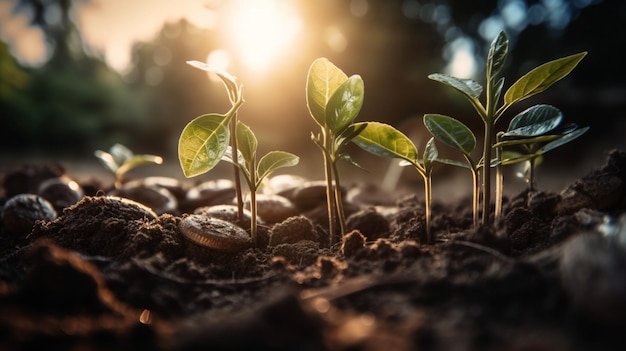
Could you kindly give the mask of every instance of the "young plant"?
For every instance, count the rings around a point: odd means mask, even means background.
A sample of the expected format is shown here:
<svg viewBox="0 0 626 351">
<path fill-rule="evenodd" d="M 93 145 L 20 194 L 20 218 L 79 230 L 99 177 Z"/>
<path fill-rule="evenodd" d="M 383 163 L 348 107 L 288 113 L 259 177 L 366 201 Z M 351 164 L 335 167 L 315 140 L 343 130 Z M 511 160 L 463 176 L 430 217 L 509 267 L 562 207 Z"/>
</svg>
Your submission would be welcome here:
<svg viewBox="0 0 626 351">
<path fill-rule="evenodd" d="M 107 152 L 100 150 L 96 150 L 94 154 L 108 170 L 114 174 L 114 187 L 117 189 L 121 188 L 125 180 L 124 178 L 127 172 L 141 165 L 152 164 L 162 164 L 164 160 L 160 156 L 145 154 L 136 155 L 127 147 L 116 142 Z"/>
<path fill-rule="evenodd" d="M 319 58 L 314 61 L 308 71 L 306 91 L 307 105 L 311 116 L 320 127 L 321 132 L 317 134 L 311 133 L 311 139 L 320 149 L 323 155 L 325 176 L 327 184 L 327 202 L 329 218 L 329 232 L 331 245 L 335 243 L 337 234 L 335 227 L 337 221 L 339 221 L 341 233 L 346 233 L 345 220 L 338 172 L 336 164 L 337 160 L 343 159 L 353 163 L 349 156 L 341 151 L 360 131 L 352 123 L 358 114 L 362 106 L 364 98 L 364 84 L 362 79 L 358 74 L 349 77 L 326 58 Z"/>
<path fill-rule="evenodd" d="M 480 182 L 479 177 L 480 161 L 473 160 L 471 155 L 475 148 L 476 144 L 476 138 L 472 131 L 463 123 L 453 118 L 447 116 L 436 114 L 426 114 L 423 119 L 424 125 L 435 138 L 452 148 L 462 153 L 466 163 L 459 162 L 455 160 L 451 160 L 438 158 L 437 161 L 443 163 L 468 168 L 472 176 L 473 194 L 472 198 L 473 222 L 475 226 L 479 224 L 479 206 Z"/>
<path fill-rule="evenodd" d="M 462 79 L 439 73 L 428 75 L 429 78 L 449 86 L 462 93 L 474 107 L 484 124 L 484 138 L 482 156 L 480 163 L 482 174 L 482 222 L 485 226 L 491 223 L 490 213 L 491 203 L 491 178 L 492 152 L 494 136 L 494 126 L 507 109 L 518 102 L 546 90 L 553 84 L 568 75 L 585 56 L 587 52 L 582 52 L 545 63 L 535 68 L 517 80 L 504 94 L 502 103 L 500 104 L 504 86 L 504 77 L 498 77 L 504 66 L 508 52 L 508 38 L 505 32 L 501 32 L 491 44 L 487 58 L 486 67 L 486 76 L 485 99 L 484 105 L 480 100 L 484 87 L 472 79 Z M 496 197 L 503 196 L 497 193 Z"/>
<path fill-rule="evenodd" d="M 225 86 L 232 107 L 225 115 L 215 114 L 206 114 L 198 117 L 190 122 L 184 129 L 179 140 L 179 158 L 185 177 L 192 177 L 205 173 L 214 167 L 221 159 L 230 143 L 233 153 L 233 158 L 237 159 L 238 148 L 237 143 L 237 138 L 230 138 L 230 135 L 236 135 L 237 117 L 237 111 L 243 103 L 243 86 L 236 83 L 236 78 L 224 71 L 208 65 L 202 62 L 193 60 L 186 63 L 192 66 L 217 75 Z M 234 165 L 234 179 L 239 219 L 243 219 L 243 203 L 240 177 L 238 167 Z"/>
<path fill-rule="evenodd" d="M 234 162 L 234 155 L 232 148 L 229 148 L 223 159 L 234 164 L 242 172 L 250 190 L 251 233 L 252 241 L 255 248 L 257 245 L 257 212 L 256 193 L 262 182 L 266 177 L 274 171 L 280 168 L 289 167 L 297 165 L 299 161 L 299 157 L 290 153 L 282 151 L 271 151 L 264 155 L 258 162 L 256 157 L 258 141 L 251 129 L 246 125 L 240 121 L 237 122 L 236 136 L 239 147 L 237 162 Z"/>
<path fill-rule="evenodd" d="M 561 124 L 563 117 L 562 112 L 554 106 L 541 104 L 532 107 L 520 113 L 512 119 L 506 132 L 498 132 L 497 137 L 497 143 L 493 146 L 496 150 L 496 154 L 499 161 L 496 170 L 497 188 L 502 193 L 502 166 L 524 162 L 528 163 L 524 174 L 531 192 L 536 190 L 535 169 L 537 164 L 545 153 L 569 142 L 577 138 L 586 132 L 590 127 L 579 128 L 574 123 Z M 501 202 L 496 198 L 496 217 L 501 213 Z M 505 152 L 504 148 L 514 149 Z"/>
<path fill-rule="evenodd" d="M 423 178 L 424 182 L 425 204 L 425 219 L 426 239 L 429 244 L 433 242 L 433 239 L 430 225 L 431 219 L 432 191 L 432 172 L 434 164 L 438 157 L 438 152 L 433 137 L 426 144 L 423 157 L 419 158 L 417 147 L 407 136 L 393 127 L 387 124 L 376 122 L 362 122 L 354 124 L 356 129 L 361 131 L 352 141 L 361 148 L 375 155 L 388 158 L 398 158 L 413 166 Z"/>
</svg>

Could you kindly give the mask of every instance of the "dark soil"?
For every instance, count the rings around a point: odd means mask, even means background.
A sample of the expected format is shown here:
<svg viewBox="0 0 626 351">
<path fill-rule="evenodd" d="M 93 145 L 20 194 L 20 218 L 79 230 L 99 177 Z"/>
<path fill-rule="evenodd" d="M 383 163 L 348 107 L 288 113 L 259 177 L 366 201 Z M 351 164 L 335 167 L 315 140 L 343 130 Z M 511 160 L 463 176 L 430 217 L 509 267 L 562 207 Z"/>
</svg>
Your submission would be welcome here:
<svg viewBox="0 0 626 351">
<path fill-rule="evenodd" d="M 472 227 L 469 198 L 458 204 L 434 203 L 432 228 L 437 241 L 431 245 L 425 243 L 423 200 L 416 196 L 390 200 L 381 196 L 355 196 L 346 199 L 349 231 L 336 245 L 327 245 L 324 198 L 303 193 L 304 185 L 280 192 L 299 210 L 277 223 L 266 220 L 260 227 L 260 248 L 230 254 L 212 250 L 185 238 L 179 230 L 179 222 L 201 207 L 196 198 L 192 207 L 178 194 L 178 209 L 162 212 L 105 195 L 109 185 L 81 184 L 85 197 L 71 206 L 54 205 L 59 215 L 53 220 L 38 220 L 26 231 L 19 224 L 29 220 L 20 210 L 35 216 L 47 210 L 42 204 L 25 201 L 24 208 L 13 211 L 9 199 L 20 193 L 34 193 L 42 181 L 64 175 L 62 167 L 24 166 L 3 175 L 4 211 L 0 236 L 0 350 L 456 350 L 626 350 L 626 151 L 612 150 L 607 156 L 605 164 L 557 193 L 525 192 L 506 200 L 502 218 L 491 227 Z M 376 191 L 370 186 L 361 188 L 364 195 Z"/>
</svg>

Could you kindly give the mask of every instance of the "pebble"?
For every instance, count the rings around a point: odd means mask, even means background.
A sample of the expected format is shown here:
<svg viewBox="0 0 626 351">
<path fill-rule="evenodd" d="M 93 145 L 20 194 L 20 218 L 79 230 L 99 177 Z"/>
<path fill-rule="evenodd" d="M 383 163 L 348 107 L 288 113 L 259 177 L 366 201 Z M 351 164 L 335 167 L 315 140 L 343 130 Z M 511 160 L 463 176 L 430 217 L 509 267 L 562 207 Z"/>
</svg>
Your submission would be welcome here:
<svg viewBox="0 0 626 351">
<path fill-rule="evenodd" d="M 236 194 L 235 186 L 234 182 L 228 179 L 218 179 L 203 182 L 189 189 L 186 193 L 185 199 L 183 203 L 184 207 L 193 209 L 204 206 L 208 206 L 222 204 L 232 204 Z"/>
<path fill-rule="evenodd" d="M 26 235 L 30 233 L 35 222 L 39 220 L 48 221 L 52 221 L 57 217 L 57 213 L 52 204 L 42 197 L 35 194 L 19 194 L 10 198 L 4 205 L 2 212 L 2 225 L 4 230 L 9 233 L 16 235 Z"/>
<path fill-rule="evenodd" d="M 198 244 L 214 250 L 233 253 L 242 251 L 250 247 L 252 243 L 250 235 L 245 230 L 238 226 L 227 221 L 215 218 L 197 214 L 192 214 L 182 219 L 179 223 L 179 228 L 182 234 L 188 239 Z"/>
<path fill-rule="evenodd" d="M 309 180 L 305 177 L 289 174 L 281 174 L 270 178 L 265 182 L 262 190 L 264 194 L 275 194 L 283 196 L 289 198 L 289 194 L 304 184 Z"/>
<path fill-rule="evenodd" d="M 310 210 L 320 205 L 326 203 L 326 195 L 327 183 L 323 180 L 318 180 L 316 181 L 310 181 L 303 184 L 292 193 L 288 198 L 302 211 Z M 341 187 L 342 198 L 345 198 L 346 191 L 345 187 Z"/>
<path fill-rule="evenodd" d="M 131 181 L 124 184 L 130 186 L 138 186 L 138 185 L 159 187 L 167 189 L 171 193 L 179 200 L 184 198 L 186 194 L 186 191 L 181 181 L 177 179 L 172 177 L 158 176 L 151 176 Z"/>
<path fill-rule="evenodd" d="M 81 200 L 84 195 L 84 192 L 82 188 L 77 182 L 65 177 L 54 177 L 56 178 L 51 178 L 44 181 L 39 185 L 38 195 L 49 201 L 57 211 L 59 211 L 76 203 Z"/>
<path fill-rule="evenodd" d="M 178 202 L 172 193 L 165 188 L 153 186 L 126 184 L 122 187 L 111 191 L 109 195 L 126 198 L 140 203 L 150 208 L 159 215 L 166 213 L 175 213 L 178 208 Z"/>
<path fill-rule="evenodd" d="M 297 209 L 291 201 L 283 196 L 271 194 L 258 194 L 256 198 L 257 206 L 257 216 L 267 223 L 279 223 L 290 217 L 297 215 L 299 211 Z M 245 204 L 247 209 L 251 208 L 248 200 Z"/>
</svg>

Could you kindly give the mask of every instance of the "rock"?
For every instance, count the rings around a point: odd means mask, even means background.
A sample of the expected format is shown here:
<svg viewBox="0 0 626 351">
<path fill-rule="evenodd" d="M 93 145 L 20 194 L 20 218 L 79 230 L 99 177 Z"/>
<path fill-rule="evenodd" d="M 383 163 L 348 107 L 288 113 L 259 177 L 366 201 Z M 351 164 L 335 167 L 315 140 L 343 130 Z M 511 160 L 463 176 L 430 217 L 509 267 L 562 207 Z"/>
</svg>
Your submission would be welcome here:
<svg viewBox="0 0 626 351">
<path fill-rule="evenodd" d="M 178 209 L 178 202 L 172 193 L 165 188 L 154 186 L 144 185 L 140 183 L 133 184 L 125 184 L 122 188 L 111 190 L 110 195 L 131 199 L 132 200 L 143 204 L 149 207 L 157 213 L 158 215 L 166 213 L 176 213 Z"/>
<path fill-rule="evenodd" d="M 268 179 L 264 184 L 262 191 L 265 194 L 274 194 L 284 196 L 290 199 L 290 194 L 296 189 L 300 187 L 309 180 L 300 176 L 289 174 L 280 174 L 282 175 L 277 175 Z"/>
<path fill-rule="evenodd" d="M 316 181 L 312 181 L 306 182 L 296 189 L 288 197 L 297 207 L 300 211 L 307 211 L 326 203 L 326 193 L 327 183 L 323 180 Z M 341 189 L 342 199 L 345 199 L 346 189 L 342 187 Z"/>
<path fill-rule="evenodd" d="M 288 199 L 280 195 L 262 194 L 258 194 L 256 198 L 257 206 L 257 214 L 262 220 L 268 223 L 279 223 L 290 217 L 297 215 L 298 211 L 292 202 Z M 245 204 L 247 209 L 250 209 L 250 203 L 249 201 Z"/>
<path fill-rule="evenodd" d="M 240 252 L 250 247 L 252 243 L 250 235 L 242 228 L 231 223 L 220 219 L 196 214 L 192 214 L 182 219 L 179 224 L 179 228 L 182 234 L 188 239 L 198 244 L 214 250 L 226 252 Z"/>
<path fill-rule="evenodd" d="M 368 241 L 373 241 L 389 234 L 390 228 L 390 223 L 383 215 L 377 212 L 375 208 L 371 207 L 355 213 L 348 217 L 346 221 L 347 231 L 358 230 L 366 237 Z"/>
<path fill-rule="evenodd" d="M 56 178 L 51 178 L 44 181 L 39 185 L 38 191 L 38 195 L 49 201 L 57 211 L 62 211 L 62 209 L 70 206 L 81 200 L 84 195 L 82 187 L 76 182 L 66 177 L 54 177 Z"/>
<path fill-rule="evenodd" d="M 31 232 L 32 228 L 36 221 L 52 221 L 57 217 L 57 213 L 52 204 L 42 197 L 35 194 L 20 194 L 12 197 L 5 203 L 2 212 L 2 226 L 5 231 L 14 235 L 21 235 L 25 236 Z"/>
<path fill-rule="evenodd" d="M 203 182 L 189 189 L 186 193 L 185 199 L 181 204 L 181 211 L 192 211 L 198 207 L 222 204 L 232 204 L 236 194 L 235 186 L 233 181 L 226 179 L 220 179 Z"/>
</svg>

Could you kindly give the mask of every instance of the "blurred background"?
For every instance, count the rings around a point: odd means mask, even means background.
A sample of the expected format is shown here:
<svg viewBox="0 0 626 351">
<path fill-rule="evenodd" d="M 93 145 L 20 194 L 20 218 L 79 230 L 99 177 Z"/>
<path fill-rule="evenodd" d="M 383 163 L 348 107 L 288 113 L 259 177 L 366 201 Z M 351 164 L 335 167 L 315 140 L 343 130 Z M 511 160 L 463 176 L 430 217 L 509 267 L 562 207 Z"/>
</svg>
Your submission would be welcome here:
<svg viewBox="0 0 626 351">
<path fill-rule="evenodd" d="M 421 151 L 429 136 L 420 121 L 424 113 L 443 113 L 457 118 L 481 133 L 482 123 L 469 103 L 458 93 L 426 78 L 429 73 L 442 72 L 484 83 L 484 59 L 490 43 L 502 29 L 510 36 L 510 50 L 505 70 L 506 88 L 529 70 L 549 60 L 584 51 L 590 53 L 572 73 L 549 90 L 511 108 L 498 126 L 500 131 L 516 113 L 536 103 L 549 103 L 563 110 L 566 121 L 592 127 L 589 132 L 570 144 L 546 154 L 546 161 L 537 172 L 540 188 L 558 187 L 603 162 L 607 149 L 626 146 L 626 68 L 622 54 L 626 48 L 626 2 L 614 0 L 503 0 L 495 1 L 409 0 L 43 0 L 0 0 L 0 165 L 4 167 L 33 160 L 59 160 L 73 167 L 100 167 L 92 152 L 122 143 L 137 153 L 159 154 L 165 158 L 165 168 L 151 170 L 182 178 L 177 159 L 177 142 L 184 125 L 202 113 L 225 113 L 230 107 L 223 84 L 185 62 L 189 60 L 205 61 L 228 70 L 244 85 L 245 102 L 238 117 L 252 128 L 259 140 L 260 153 L 278 149 L 301 155 L 301 165 L 288 171 L 322 179 L 322 159 L 316 146 L 310 140 L 310 132 L 319 132 L 306 107 L 305 84 L 309 65 L 318 57 L 327 57 L 348 75 L 359 74 L 365 81 L 365 102 L 357 121 L 375 120 L 392 124 L 412 137 Z M 352 147 L 349 152 L 371 173 L 355 172 L 372 181 L 388 174 L 391 161 L 381 160 Z M 439 171 L 443 178 L 460 172 L 469 187 L 469 174 L 443 165 Z M 444 156 L 450 152 L 445 146 L 439 146 Z"/>
</svg>

